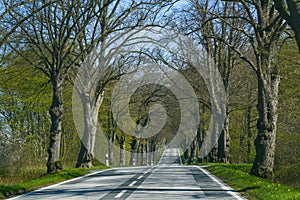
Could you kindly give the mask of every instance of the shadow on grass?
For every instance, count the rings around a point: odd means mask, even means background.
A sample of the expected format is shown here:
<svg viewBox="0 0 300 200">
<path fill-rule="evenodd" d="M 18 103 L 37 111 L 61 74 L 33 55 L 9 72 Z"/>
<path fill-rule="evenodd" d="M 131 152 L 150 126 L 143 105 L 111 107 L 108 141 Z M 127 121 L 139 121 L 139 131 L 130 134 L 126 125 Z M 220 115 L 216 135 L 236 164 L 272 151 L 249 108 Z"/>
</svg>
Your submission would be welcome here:
<svg viewBox="0 0 300 200">
<path fill-rule="evenodd" d="M 262 187 L 255 186 L 253 187 L 247 187 L 243 189 L 237 190 L 235 191 L 238 192 L 245 192 L 251 190 L 259 189 Z"/>
</svg>

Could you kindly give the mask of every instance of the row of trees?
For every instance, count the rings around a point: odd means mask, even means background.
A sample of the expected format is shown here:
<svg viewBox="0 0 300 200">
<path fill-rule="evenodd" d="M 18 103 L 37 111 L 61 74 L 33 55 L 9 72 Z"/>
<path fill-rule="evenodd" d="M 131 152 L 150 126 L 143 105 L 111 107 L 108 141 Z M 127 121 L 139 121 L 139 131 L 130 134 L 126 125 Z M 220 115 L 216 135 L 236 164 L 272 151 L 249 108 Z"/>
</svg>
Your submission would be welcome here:
<svg viewBox="0 0 300 200">
<path fill-rule="evenodd" d="M 129 149 L 132 153 L 129 164 L 133 164 L 134 152 L 151 152 L 170 141 L 176 132 L 179 116 L 175 99 L 166 88 L 155 85 L 145 86 L 137 90 L 131 101 L 131 112 L 137 126 L 145 127 L 149 122 L 149 109 L 153 104 L 160 103 L 167 108 L 167 122 L 161 133 L 154 137 L 143 139 L 129 136 L 118 129 L 108 104 L 111 100 L 105 98 L 105 91 L 124 74 L 134 71 L 145 59 L 153 59 L 157 62 L 164 63 L 183 74 L 193 87 L 200 103 L 200 114 L 205 117 L 200 123 L 196 138 L 185 155 L 191 163 L 196 157 L 206 134 L 209 123 L 211 105 L 209 94 L 203 81 L 190 63 L 170 62 L 161 54 L 145 52 L 125 53 L 111 62 L 116 51 L 106 55 L 104 50 L 117 35 L 124 36 L 129 30 L 155 26 L 171 28 L 194 39 L 206 50 L 208 60 L 214 62 L 221 74 L 226 93 L 226 114 L 223 130 L 216 146 L 204 160 L 223 162 L 230 162 L 230 139 L 234 138 L 230 131 L 234 132 L 239 122 L 237 115 L 244 115 L 244 136 L 240 135 L 240 146 L 246 146 L 250 162 L 253 155 L 252 142 L 254 131 L 253 124 L 257 118 L 257 135 L 254 141 L 256 152 L 251 174 L 263 177 L 273 177 L 278 114 L 278 102 L 281 65 L 280 49 L 293 34 L 288 28 L 293 28 L 299 47 L 299 3 L 295 0 L 279 1 L 207 1 L 190 0 L 181 2 L 144 0 L 124 2 L 116 0 L 82 1 L 7 1 L 3 0 L 1 10 L 1 68 L 2 72 L 1 79 L 0 95 L 3 100 L 1 104 L 1 124 L 2 134 L 6 139 L 3 145 L 9 142 L 19 145 L 27 141 L 43 141 L 39 143 L 33 143 L 34 149 L 41 149 L 41 157 L 45 156 L 45 145 L 49 145 L 47 149 L 48 156 L 47 167 L 48 174 L 62 169 L 61 156 L 62 152 L 77 149 L 78 154 L 76 166 L 91 167 L 94 160 L 98 120 L 105 127 L 110 163 L 113 163 L 113 150 L 115 143 L 119 143 L 121 165 L 125 165 L 124 150 Z M 95 82 L 83 82 L 77 96 L 83 101 L 83 113 L 84 129 L 80 130 L 82 139 L 80 143 L 75 133 L 74 124 L 63 117 L 71 117 L 71 89 L 73 84 L 78 85 L 75 78 L 89 58 L 95 62 L 94 57 L 88 57 L 96 47 L 101 50 L 100 57 L 100 65 L 107 67 L 100 72 L 105 75 Z M 99 73 L 99 69 L 87 68 L 82 74 L 91 78 Z M 68 139 L 75 141 L 73 147 L 65 151 Z M 34 84 L 38 89 L 30 86 L 29 92 L 22 82 Z M 46 104 L 50 104 L 49 117 L 45 109 Z M 15 85 L 7 84 L 13 75 Z M 99 110 L 101 103 L 107 106 L 106 110 Z M 29 135 L 39 138 L 35 140 L 27 139 Z M 45 131 L 48 124 L 51 128 L 49 134 Z M 257 80 L 255 88 L 252 80 Z M 13 141 L 20 137 L 23 141 Z M 44 136 L 49 136 L 49 142 Z M 16 76 L 20 72 L 23 76 Z M 150 154 L 152 162 L 154 156 Z M 232 120 L 233 125 L 228 124 Z M 23 73 L 28 73 L 27 77 Z"/>
</svg>

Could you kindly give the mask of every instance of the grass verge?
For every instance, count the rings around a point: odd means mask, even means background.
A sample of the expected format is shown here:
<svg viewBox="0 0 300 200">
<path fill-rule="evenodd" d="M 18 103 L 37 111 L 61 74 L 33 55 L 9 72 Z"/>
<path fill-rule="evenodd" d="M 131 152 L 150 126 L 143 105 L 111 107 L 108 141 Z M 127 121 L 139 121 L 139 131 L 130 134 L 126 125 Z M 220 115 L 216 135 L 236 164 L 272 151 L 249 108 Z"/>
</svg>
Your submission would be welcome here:
<svg viewBox="0 0 300 200">
<path fill-rule="evenodd" d="M 39 188 L 47 186 L 64 181 L 81 176 L 88 174 L 91 170 L 107 169 L 109 167 L 105 166 L 98 166 L 100 167 L 88 168 L 65 168 L 61 171 L 59 173 L 51 174 L 45 174 L 39 177 L 32 180 L 25 181 L 21 181 L 15 184 L 10 185 L 8 184 L 1 184 L 0 182 L 0 199 L 6 198 L 9 197 L 27 192 L 38 189 Z"/>
<path fill-rule="evenodd" d="M 275 183 L 270 180 L 256 177 L 248 174 L 251 168 L 251 164 L 241 164 L 237 165 L 227 164 L 208 164 L 207 170 L 224 181 L 227 184 L 239 192 L 245 197 L 250 200 L 293 200 L 300 199 L 300 189 L 287 186 L 280 183 Z"/>
</svg>

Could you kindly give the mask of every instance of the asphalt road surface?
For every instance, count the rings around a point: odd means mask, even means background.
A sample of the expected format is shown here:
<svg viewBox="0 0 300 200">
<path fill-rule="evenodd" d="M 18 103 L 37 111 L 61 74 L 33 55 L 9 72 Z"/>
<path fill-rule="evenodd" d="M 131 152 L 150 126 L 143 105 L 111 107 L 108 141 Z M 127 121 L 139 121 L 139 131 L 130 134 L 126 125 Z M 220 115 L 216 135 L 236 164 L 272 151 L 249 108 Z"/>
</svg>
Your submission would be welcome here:
<svg viewBox="0 0 300 200">
<path fill-rule="evenodd" d="M 179 154 L 179 150 L 175 148 L 165 150 L 162 157 L 157 166 L 145 167 L 137 167 L 117 168 L 96 172 L 89 175 L 44 188 L 10 199 L 18 199 L 31 200 L 42 199 L 44 200 L 71 199 L 100 200 L 121 199 L 184 199 L 225 199 L 229 200 L 236 199 L 243 199 L 238 193 L 215 177 L 210 175 L 205 169 L 195 166 L 182 166 Z"/>
</svg>

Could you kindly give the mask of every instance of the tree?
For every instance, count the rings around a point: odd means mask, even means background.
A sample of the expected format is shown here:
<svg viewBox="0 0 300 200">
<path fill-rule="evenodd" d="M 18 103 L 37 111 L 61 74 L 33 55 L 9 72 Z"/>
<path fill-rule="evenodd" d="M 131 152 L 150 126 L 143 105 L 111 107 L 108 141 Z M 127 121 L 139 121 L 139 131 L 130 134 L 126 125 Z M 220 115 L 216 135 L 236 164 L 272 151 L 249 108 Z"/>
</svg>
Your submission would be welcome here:
<svg viewBox="0 0 300 200">
<path fill-rule="evenodd" d="M 300 10 L 300 2 L 297 0 L 274 0 L 274 1 L 276 8 L 279 12 L 282 18 L 284 18 L 294 31 L 296 40 L 297 42 L 299 53 L 300 53 Z"/>
<path fill-rule="evenodd" d="M 266 1 L 262 0 L 258 1 L 249 1 L 239 0 L 239 5 L 236 14 L 234 15 L 225 16 L 215 15 L 218 19 L 224 20 L 227 24 L 232 24 L 226 19 L 233 19 L 237 18 L 246 22 L 244 26 L 233 27 L 249 41 L 252 50 L 252 54 L 247 53 L 242 49 L 234 47 L 225 40 L 221 38 L 218 38 L 238 54 L 240 58 L 245 62 L 253 69 L 257 76 L 258 98 L 258 105 L 257 103 L 258 115 L 257 127 L 258 133 L 255 140 L 256 154 L 252 169 L 250 173 L 257 176 L 264 177 L 273 177 L 274 173 L 275 137 L 276 139 L 278 95 L 278 88 L 280 81 L 280 71 L 276 62 L 276 55 L 278 51 L 278 42 L 280 37 L 286 26 L 283 19 L 275 9 L 275 4 L 271 1 Z"/>
<path fill-rule="evenodd" d="M 90 47 L 88 52 L 91 57 L 83 56 L 82 60 L 84 64 L 77 77 L 76 82 L 80 89 L 76 89 L 84 105 L 83 108 L 85 116 L 83 120 L 85 125 L 81 149 L 76 166 L 92 166 L 92 162 L 94 155 L 93 151 L 95 139 L 95 135 L 97 128 L 98 111 L 103 99 L 103 93 L 108 83 L 119 78 L 124 73 L 128 73 L 124 68 L 130 69 L 129 61 L 132 61 L 132 55 L 124 56 L 119 50 L 122 46 L 124 41 L 123 40 L 119 46 L 114 46 L 116 41 L 123 37 L 128 37 L 128 32 L 138 28 L 149 26 L 153 26 L 157 24 L 156 17 L 161 10 L 172 5 L 172 1 L 165 1 L 163 2 L 158 0 L 154 1 L 143 0 L 139 1 L 133 1 L 129 3 L 124 3 L 120 1 L 108 1 L 104 0 L 97 3 L 96 4 L 99 10 L 94 21 L 93 32 L 98 36 L 93 49 Z M 79 42 L 80 46 L 86 48 L 86 39 L 84 38 Z M 97 64 L 99 68 L 93 69 Z"/>
<path fill-rule="evenodd" d="M 10 10 L 8 19 L 11 27 L 17 27 L 14 32 L 9 35 L 9 47 L 16 52 L 34 67 L 38 69 L 46 75 L 52 86 L 52 100 L 49 112 L 51 117 L 50 142 L 48 152 L 47 172 L 52 173 L 61 169 L 62 165 L 60 161 L 60 144 L 62 128 L 63 102 L 62 95 L 63 85 L 69 71 L 79 59 L 83 52 L 78 50 L 78 40 L 86 28 L 93 16 L 96 8 L 94 4 L 84 1 L 70 1 L 60 2 L 56 1 L 50 4 L 38 1 L 32 1 L 25 5 L 20 6 L 19 9 L 14 9 Z M 32 59 L 26 54 L 24 54 L 24 49 L 33 53 L 36 59 Z M 32 15 L 28 13 L 33 13 Z"/>
<path fill-rule="evenodd" d="M 211 158 L 210 160 L 216 162 L 216 161 L 223 162 L 229 162 L 229 149 L 230 145 L 229 128 L 229 124 L 230 102 L 229 102 L 231 91 L 231 87 L 229 83 L 233 69 L 239 61 L 239 55 L 231 49 L 245 45 L 245 41 L 241 35 L 236 35 L 237 31 L 234 27 L 241 26 L 244 22 L 236 18 L 223 20 L 219 20 L 217 16 L 228 16 L 236 14 L 236 3 L 222 2 L 217 1 L 211 4 L 211 1 L 204 1 L 190 0 L 188 9 L 183 9 L 184 17 L 182 25 L 180 29 L 194 38 L 204 47 L 208 55 L 208 60 L 216 65 L 222 77 L 226 95 L 226 116 L 222 132 L 214 149 L 210 154 Z M 227 42 L 227 46 L 222 40 Z"/>
</svg>

